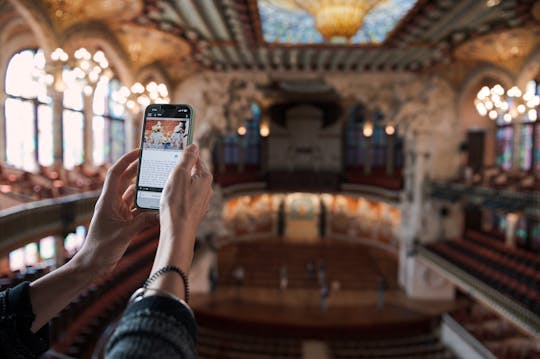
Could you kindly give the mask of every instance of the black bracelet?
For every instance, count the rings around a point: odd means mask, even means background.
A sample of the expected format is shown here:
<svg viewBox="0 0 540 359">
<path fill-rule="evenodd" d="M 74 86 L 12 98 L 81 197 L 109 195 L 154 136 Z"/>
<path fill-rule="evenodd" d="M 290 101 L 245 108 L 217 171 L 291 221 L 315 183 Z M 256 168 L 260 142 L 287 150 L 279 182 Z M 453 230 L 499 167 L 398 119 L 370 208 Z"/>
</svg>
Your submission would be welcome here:
<svg viewBox="0 0 540 359">
<path fill-rule="evenodd" d="M 172 265 L 168 265 L 161 268 L 152 274 L 145 282 L 143 286 L 144 289 L 148 289 L 148 286 L 161 275 L 166 272 L 171 271 L 178 273 L 181 277 L 184 285 L 184 292 L 185 302 L 188 303 L 189 299 L 189 293 L 190 295 L 188 280 L 187 275 L 179 268 Z"/>
</svg>

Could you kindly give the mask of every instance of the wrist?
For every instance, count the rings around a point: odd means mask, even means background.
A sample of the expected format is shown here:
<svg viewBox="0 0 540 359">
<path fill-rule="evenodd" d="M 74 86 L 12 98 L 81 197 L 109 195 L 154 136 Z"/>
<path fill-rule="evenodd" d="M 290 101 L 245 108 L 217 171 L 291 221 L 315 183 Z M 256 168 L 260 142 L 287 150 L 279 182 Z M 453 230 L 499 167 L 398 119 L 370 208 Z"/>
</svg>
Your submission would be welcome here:
<svg viewBox="0 0 540 359">
<path fill-rule="evenodd" d="M 103 270 L 94 265 L 89 261 L 85 259 L 82 255 L 75 255 L 71 260 L 61 267 L 64 271 L 68 272 L 70 276 L 74 279 L 74 282 L 78 283 L 80 288 L 84 288 L 88 287 L 91 283 L 103 275 Z"/>
</svg>

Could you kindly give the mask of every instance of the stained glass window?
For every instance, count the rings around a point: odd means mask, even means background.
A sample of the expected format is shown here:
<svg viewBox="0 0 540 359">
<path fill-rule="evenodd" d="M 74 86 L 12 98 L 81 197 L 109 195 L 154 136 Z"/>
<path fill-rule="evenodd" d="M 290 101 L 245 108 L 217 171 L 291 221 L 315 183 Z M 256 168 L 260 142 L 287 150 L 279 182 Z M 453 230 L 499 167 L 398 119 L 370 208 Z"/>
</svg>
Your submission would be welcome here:
<svg viewBox="0 0 540 359">
<path fill-rule="evenodd" d="M 530 239 L 531 247 L 535 252 L 540 252 L 540 222 L 533 222 L 531 226 L 531 241 Z"/>
<path fill-rule="evenodd" d="M 8 64 L 5 79 L 5 90 L 7 97 L 5 103 L 6 129 L 6 148 L 7 162 L 17 167 L 30 171 L 37 171 L 37 163 L 48 166 L 52 163 L 52 119 L 50 107 L 51 100 L 47 93 L 47 88 L 44 81 L 45 59 L 42 50 L 23 50 L 13 55 Z"/>
<path fill-rule="evenodd" d="M 256 104 L 252 104 L 251 108 L 252 112 L 252 119 L 246 121 L 246 134 L 243 140 L 244 140 L 245 158 L 246 164 L 255 165 L 259 164 L 260 142 L 259 126 L 260 122 L 260 107 Z"/>
<path fill-rule="evenodd" d="M 63 110 L 63 132 L 64 168 L 71 169 L 75 166 L 83 162 L 84 144 L 83 137 L 84 117 L 82 112 L 70 110 Z"/>
<path fill-rule="evenodd" d="M 75 166 L 83 162 L 84 146 L 83 134 L 84 124 L 84 116 L 83 112 L 84 104 L 83 92 L 78 84 L 74 73 L 66 69 L 63 73 L 63 79 L 66 84 L 66 89 L 63 96 L 63 141 L 64 167 L 71 169 Z"/>
<path fill-rule="evenodd" d="M 345 132 L 345 148 L 346 156 L 345 160 L 348 167 L 359 167 L 364 165 L 367 142 L 362 133 L 364 124 L 366 119 L 366 110 L 364 104 L 359 104 L 353 108 L 349 118 Z"/>
<path fill-rule="evenodd" d="M 55 239 L 53 236 L 49 236 L 40 240 L 40 254 L 41 258 L 45 260 L 53 258 L 55 255 Z"/>
<path fill-rule="evenodd" d="M 229 135 L 225 137 L 224 142 L 224 154 L 225 164 L 237 164 L 238 162 L 238 136 L 234 134 L 235 135 Z"/>
<path fill-rule="evenodd" d="M 258 7 L 261 20 L 263 37 L 265 41 L 271 43 L 305 44 L 321 43 L 325 41 L 316 28 L 314 19 L 309 13 L 299 7 L 294 0 L 258 0 Z M 417 0 L 387 0 L 379 3 L 365 16 L 363 25 L 351 39 L 351 43 L 358 44 L 379 43 L 383 42 L 398 23 L 417 2 Z M 333 39 L 333 42 L 342 43 L 344 39 Z"/>
<path fill-rule="evenodd" d="M 110 81 L 103 77 L 98 83 L 95 90 L 93 100 L 93 111 L 96 116 L 93 119 L 93 160 L 95 164 L 101 164 L 105 162 L 111 162 L 115 160 L 125 152 L 124 123 L 122 116 L 124 116 L 123 107 L 112 99 L 112 93 L 120 87 L 119 81 L 115 79 Z"/>
<path fill-rule="evenodd" d="M 540 125 L 536 125 L 536 137 L 535 135 L 536 142 L 535 149 L 535 153 L 534 158 L 535 156 L 536 170 L 538 172 L 540 172 Z"/>
<path fill-rule="evenodd" d="M 376 112 L 374 118 L 374 129 L 372 139 L 372 165 L 375 167 L 384 167 L 386 163 L 387 141 L 387 136 L 384 130 L 384 126 L 382 122 L 384 115 L 380 112 Z"/>
<path fill-rule="evenodd" d="M 506 170 L 510 170 L 512 167 L 512 160 L 513 132 L 513 128 L 510 126 L 498 128 L 497 133 L 497 162 L 499 166 Z"/>
<path fill-rule="evenodd" d="M 521 125 L 520 131 L 519 154 L 519 165 L 520 169 L 525 170 L 530 170 L 532 163 L 532 158 L 533 152 L 532 154 L 533 144 L 533 126 L 528 124 Z"/>
</svg>

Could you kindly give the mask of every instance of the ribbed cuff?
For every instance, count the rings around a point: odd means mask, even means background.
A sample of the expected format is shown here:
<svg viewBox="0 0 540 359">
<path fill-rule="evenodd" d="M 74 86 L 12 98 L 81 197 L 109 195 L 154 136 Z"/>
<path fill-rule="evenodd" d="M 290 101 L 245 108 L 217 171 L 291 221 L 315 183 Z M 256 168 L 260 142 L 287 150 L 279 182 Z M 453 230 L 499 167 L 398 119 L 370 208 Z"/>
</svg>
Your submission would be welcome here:
<svg viewBox="0 0 540 359">
<path fill-rule="evenodd" d="M 194 343 L 196 343 L 197 333 L 196 323 L 192 313 L 187 305 L 174 299 L 168 297 L 157 295 L 146 295 L 140 300 L 130 305 L 125 311 L 124 316 L 136 313 L 136 312 L 147 309 L 153 312 L 159 312 L 165 315 L 170 316 L 184 325 L 192 339 Z"/>
</svg>

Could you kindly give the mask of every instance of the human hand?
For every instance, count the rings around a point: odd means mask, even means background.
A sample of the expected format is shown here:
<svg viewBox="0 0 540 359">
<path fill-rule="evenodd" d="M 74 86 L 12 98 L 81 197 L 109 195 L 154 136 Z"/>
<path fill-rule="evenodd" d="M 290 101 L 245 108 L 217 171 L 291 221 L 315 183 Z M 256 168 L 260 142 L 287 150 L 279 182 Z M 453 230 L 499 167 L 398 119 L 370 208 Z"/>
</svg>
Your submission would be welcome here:
<svg viewBox="0 0 540 359">
<path fill-rule="evenodd" d="M 139 149 L 135 149 L 127 153 L 121 158 L 108 170 L 102 192 L 96 204 L 94 214 L 91 221 L 87 237 L 81 249 L 74 258 L 90 268 L 97 275 L 108 273 L 113 269 L 125 252 L 132 238 L 146 228 L 158 224 L 158 215 L 154 212 L 147 212 L 132 208 L 134 207 L 135 186 L 132 182 L 137 172 Z"/>
<path fill-rule="evenodd" d="M 191 145 L 186 148 L 181 162 L 171 174 L 163 191 L 160 206 L 160 221 L 161 227 L 160 242 L 156 257 L 155 268 L 157 262 L 161 265 L 173 264 L 178 266 L 187 273 L 191 264 L 196 230 L 208 210 L 211 197 L 213 193 L 212 186 L 212 175 L 205 164 L 199 157 L 197 145 Z"/>
</svg>

